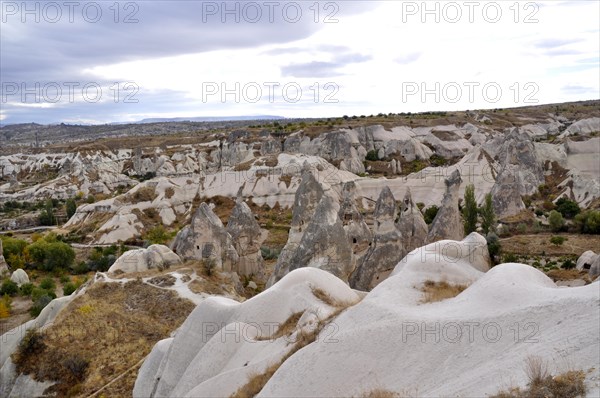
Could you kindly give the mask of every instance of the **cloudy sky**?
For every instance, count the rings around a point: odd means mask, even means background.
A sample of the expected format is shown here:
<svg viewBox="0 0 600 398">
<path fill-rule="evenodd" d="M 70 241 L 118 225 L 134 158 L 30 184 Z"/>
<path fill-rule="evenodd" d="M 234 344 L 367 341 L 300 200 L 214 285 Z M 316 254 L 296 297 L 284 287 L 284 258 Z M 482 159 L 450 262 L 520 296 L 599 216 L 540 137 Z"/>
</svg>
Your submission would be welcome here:
<svg viewBox="0 0 600 398">
<path fill-rule="evenodd" d="M 205 2 L 191 1 L 73 2 L 42 2 L 2 1 L 0 33 L 0 123 L 98 123 L 131 121 L 160 117 L 277 115 L 287 117 L 318 117 L 440 110 L 497 108 L 600 98 L 600 1 L 517 2 L 509 1 L 426 1 L 312 1 Z"/>
</svg>

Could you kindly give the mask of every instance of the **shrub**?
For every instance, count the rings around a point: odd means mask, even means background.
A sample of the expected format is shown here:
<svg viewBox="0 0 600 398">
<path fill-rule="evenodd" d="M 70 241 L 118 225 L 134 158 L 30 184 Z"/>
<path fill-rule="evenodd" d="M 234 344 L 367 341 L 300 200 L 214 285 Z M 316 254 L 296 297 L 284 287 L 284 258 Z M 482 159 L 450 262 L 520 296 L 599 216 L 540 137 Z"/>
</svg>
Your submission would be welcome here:
<svg viewBox="0 0 600 398">
<path fill-rule="evenodd" d="M 146 240 L 152 244 L 166 244 L 170 240 L 170 236 L 162 225 L 158 225 L 147 232 L 144 238 Z"/>
<path fill-rule="evenodd" d="M 54 281 L 51 277 L 47 277 L 43 279 L 40 284 L 40 288 L 50 292 L 54 292 L 56 288 L 56 285 Z"/>
<path fill-rule="evenodd" d="M 11 269 L 22 268 L 24 264 L 22 258 L 24 251 L 27 246 L 27 242 L 26 241 L 6 236 L 2 236 L 3 250 L 3 254 L 5 258 L 7 263 L 11 268 Z"/>
<path fill-rule="evenodd" d="M 71 246 L 63 242 L 57 241 L 48 242 L 53 238 L 51 236 L 31 244 L 28 248 L 29 255 L 38 269 L 42 269 L 46 271 L 53 271 L 60 268 L 66 268 L 72 265 L 75 258 L 75 253 Z"/>
<path fill-rule="evenodd" d="M 69 219 L 76 213 L 77 207 L 76 203 L 74 199 L 69 199 L 66 201 L 65 208 L 67 216 Z"/>
<path fill-rule="evenodd" d="M 575 218 L 575 223 L 579 228 L 580 232 L 587 234 L 600 234 L 600 211 L 594 210 L 590 210 L 583 213 L 578 214 Z"/>
<path fill-rule="evenodd" d="M 7 318 L 10 316 L 11 312 L 11 300 L 9 296 L 8 295 L 4 295 L 0 300 L 0 319 Z"/>
<path fill-rule="evenodd" d="M 562 267 L 564 269 L 571 269 L 575 268 L 576 264 L 573 260 L 569 259 L 568 259 L 563 262 Z"/>
<path fill-rule="evenodd" d="M 490 257 L 495 264 L 498 262 L 496 262 L 496 258 L 500 253 L 501 249 L 501 245 L 499 239 L 499 238 L 495 233 L 491 232 L 486 235 L 487 246 Z"/>
<path fill-rule="evenodd" d="M 266 260 L 271 260 L 276 259 L 279 257 L 280 251 L 276 249 L 272 249 L 268 247 L 264 246 L 259 250 L 261 250 L 261 254 L 263 259 Z"/>
<path fill-rule="evenodd" d="M 376 150 L 370 150 L 367 154 L 365 159 L 369 161 L 378 161 L 379 159 Z"/>
<path fill-rule="evenodd" d="M 50 198 L 46 202 L 44 209 L 40 214 L 39 217 L 39 221 L 41 225 L 47 226 L 56 225 L 57 222 L 54 213 L 53 207 L 53 202 Z"/>
<path fill-rule="evenodd" d="M 503 256 L 503 263 L 514 263 L 518 261 L 518 259 L 516 255 L 512 253 L 508 253 Z"/>
<path fill-rule="evenodd" d="M 550 227 L 553 232 L 557 232 L 561 230 L 564 227 L 565 223 L 564 219 L 562 215 L 562 214 L 555 210 L 550 211 L 549 220 Z"/>
<path fill-rule="evenodd" d="M 556 210 L 562 214 L 566 218 L 570 219 L 574 217 L 579 214 L 581 210 L 578 204 L 575 202 L 565 198 L 559 198 L 556 203 Z"/>
<path fill-rule="evenodd" d="M 19 344 L 17 351 L 17 358 L 18 358 L 16 362 L 20 362 L 30 356 L 38 354 L 46 348 L 46 345 L 44 341 L 44 336 L 36 330 L 32 328 L 33 329 L 29 329 Z"/>
<path fill-rule="evenodd" d="M 64 360 L 62 363 L 63 367 L 69 371 L 71 375 L 75 380 L 80 382 L 85 379 L 87 369 L 89 365 L 89 361 L 83 358 L 78 355 L 72 355 Z"/>
<path fill-rule="evenodd" d="M 22 296 L 30 296 L 33 290 L 34 286 L 32 283 L 26 283 L 22 285 L 21 284 L 20 291 Z"/>
<path fill-rule="evenodd" d="M 519 223 L 517 226 L 517 232 L 520 234 L 525 234 L 527 231 L 527 225 L 523 223 Z"/>
<path fill-rule="evenodd" d="M 63 287 L 63 294 L 66 296 L 70 295 L 77 290 L 77 289 L 76 285 L 72 282 L 67 282 Z"/>
<path fill-rule="evenodd" d="M 550 243 L 551 243 L 558 246 L 559 245 L 561 245 L 568 239 L 562 236 L 552 236 L 550 239 Z"/>
<path fill-rule="evenodd" d="M 4 280 L 0 288 L 0 295 L 2 296 L 6 295 L 11 296 L 16 296 L 19 291 L 18 285 L 9 279 L 5 279 L 7 280 Z"/>
<path fill-rule="evenodd" d="M 31 300 L 35 302 L 44 296 L 48 296 L 52 299 L 56 298 L 56 297 L 55 293 L 41 288 L 42 287 L 34 287 L 31 292 Z"/>
<path fill-rule="evenodd" d="M 107 271 L 110 267 L 116 260 L 117 247 L 113 245 L 107 248 L 95 247 L 88 258 L 87 264 L 85 266 L 85 270 L 81 265 L 77 269 L 78 273 L 84 273 L 90 270 L 103 272 Z"/>
<path fill-rule="evenodd" d="M 432 205 L 425 210 L 424 215 L 424 219 L 427 224 L 431 224 L 435 218 L 439 210 L 439 209 L 436 205 Z"/>
<path fill-rule="evenodd" d="M 37 317 L 41 312 L 53 299 L 50 295 L 46 294 L 38 298 L 34 303 L 30 310 L 30 314 L 34 317 Z"/>
</svg>

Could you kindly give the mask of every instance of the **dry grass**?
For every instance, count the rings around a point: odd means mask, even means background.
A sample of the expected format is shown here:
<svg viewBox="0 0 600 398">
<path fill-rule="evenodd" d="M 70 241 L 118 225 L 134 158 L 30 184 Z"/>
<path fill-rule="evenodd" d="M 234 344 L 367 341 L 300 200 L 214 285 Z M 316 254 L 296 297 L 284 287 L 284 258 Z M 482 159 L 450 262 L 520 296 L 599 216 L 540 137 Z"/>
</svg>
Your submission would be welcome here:
<svg viewBox="0 0 600 398">
<path fill-rule="evenodd" d="M 155 192 L 154 188 L 148 187 L 142 187 L 132 194 L 131 195 L 134 201 L 134 203 L 150 201 L 150 202 L 154 200 L 157 196 L 156 192 Z"/>
<path fill-rule="evenodd" d="M 565 270 L 567 269 L 552 269 L 545 274 L 555 282 L 560 281 L 568 281 L 578 279 L 584 280 L 587 283 L 591 283 L 592 281 L 589 275 L 588 271 L 583 270 L 571 269 Z"/>
<path fill-rule="evenodd" d="M 588 250 L 597 251 L 600 246 L 600 235 L 560 234 L 568 239 L 562 245 L 558 246 L 550 243 L 549 240 L 553 234 L 548 233 L 534 234 L 513 236 L 508 238 L 499 239 L 504 253 L 511 253 L 530 256 L 534 255 L 559 256 L 570 255 L 579 256 L 584 252 Z"/>
<path fill-rule="evenodd" d="M 50 388 L 50 392 L 60 396 L 74 396 L 87 395 L 99 389 L 115 377 L 133 366 L 148 354 L 156 342 L 169 336 L 185 319 L 195 306 L 190 301 L 179 298 L 174 292 L 152 287 L 137 280 L 123 285 L 116 283 L 98 283 L 91 286 L 85 294 L 75 299 L 58 317 L 52 326 L 43 332 L 42 338 L 45 348 L 35 355 L 23 355 L 15 354 L 14 358 L 18 371 L 31 375 L 37 380 L 53 380 L 58 383 Z M 123 378 L 111 385 L 109 391 L 121 396 L 131 395 L 135 378 L 135 374 Z"/>
<path fill-rule="evenodd" d="M 167 199 L 171 199 L 175 194 L 175 192 L 173 188 L 172 187 L 168 187 L 165 191 L 165 198 Z"/>
<path fill-rule="evenodd" d="M 463 291 L 469 286 L 465 285 L 452 285 L 445 281 L 437 282 L 429 280 L 424 282 L 424 284 L 421 290 L 425 293 L 422 302 L 427 303 L 438 302 L 447 299 L 455 297 Z"/>
<path fill-rule="evenodd" d="M 553 377 L 549 371 L 547 362 L 538 356 L 530 356 L 526 359 L 524 369 L 529 381 L 527 388 L 513 387 L 492 396 L 490 398 L 573 398 L 584 397 L 586 392 L 585 379 L 585 372 L 578 370 L 577 371 L 571 370 Z"/>
<path fill-rule="evenodd" d="M 257 338 L 258 341 L 273 340 L 284 336 L 288 336 L 292 334 L 295 330 L 297 326 L 298 322 L 303 314 L 303 312 L 297 312 L 290 315 L 283 323 L 279 325 L 277 329 L 272 336 L 264 336 L 266 337 L 261 336 Z"/>
<path fill-rule="evenodd" d="M 259 393 L 277 370 L 284 362 L 301 349 L 316 341 L 321 331 L 337 317 L 347 308 L 353 304 L 349 303 L 348 304 L 338 303 L 342 306 L 336 307 L 335 311 L 325 319 L 321 320 L 313 327 L 309 329 L 300 329 L 293 342 L 293 346 L 289 352 L 278 362 L 271 365 L 261 374 L 252 374 L 247 383 L 238 389 L 235 393 L 231 395 L 231 398 L 248 398 L 253 397 Z M 287 333 L 282 335 L 290 335 L 297 330 L 297 319 L 294 323 L 294 319 L 297 315 L 299 320 L 298 312 L 289 317 L 287 321 L 278 329 L 283 329 L 282 326 L 288 324 L 285 328 Z M 292 328 L 292 323 L 296 326 Z"/>
</svg>

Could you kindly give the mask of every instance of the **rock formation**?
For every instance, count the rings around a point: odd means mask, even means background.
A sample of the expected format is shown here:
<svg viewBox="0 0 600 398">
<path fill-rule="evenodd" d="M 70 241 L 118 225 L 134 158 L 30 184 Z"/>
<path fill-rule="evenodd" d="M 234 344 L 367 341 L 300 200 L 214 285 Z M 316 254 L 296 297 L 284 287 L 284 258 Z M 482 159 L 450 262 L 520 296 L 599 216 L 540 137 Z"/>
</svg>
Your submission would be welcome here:
<svg viewBox="0 0 600 398">
<path fill-rule="evenodd" d="M 239 259 L 235 269 L 238 274 L 249 276 L 253 274 L 257 275 L 263 271 L 263 260 L 260 249 L 263 239 L 260 227 L 249 207 L 239 196 L 235 206 L 230 214 L 226 230 L 231 236 L 233 244 L 238 254 Z"/>
<path fill-rule="evenodd" d="M 374 238 L 372 243 L 366 254 L 364 255 L 350 279 L 350 286 L 359 290 L 368 291 L 385 279 L 397 264 L 404 256 L 405 252 L 402 246 L 402 237 L 395 224 L 396 214 L 396 202 L 390 189 L 386 185 L 381 192 L 376 204 L 373 216 L 374 218 Z"/>
<path fill-rule="evenodd" d="M 0 240 L 0 277 L 4 275 L 3 274 L 9 271 L 8 268 L 8 266 L 3 255 L 3 246 L 1 238 Z"/>
<path fill-rule="evenodd" d="M 437 214 L 433 221 L 427 237 L 429 243 L 444 239 L 461 240 L 463 236 L 464 229 L 462 224 L 460 211 L 458 206 L 460 193 L 460 185 L 462 181 L 459 170 L 455 170 L 445 181 L 446 189 L 441 205 Z"/>
<path fill-rule="evenodd" d="M 349 242 L 351 243 L 355 257 L 358 258 L 365 254 L 372 240 L 372 234 L 362 215 L 356 205 L 356 200 L 355 196 L 356 186 L 354 182 L 348 182 L 344 184 L 342 195 L 342 201 L 338 215 L 342 221 L 343 227 Z"/>
<path fill-rule="evenodd" d="M 298 245 L 290 259 L 284 274 L 298 268 L 307 267 L 313 267 L 328 271 L 346 282 L 354 267 L 352 248 L 351 244 L 346 236 L 342 222 L 338 216 L 339 206 L 335 200 L 329 196 L 324 195 L 319 203 L 312 219 L 305 231 Z"/>
<path fill-rule="evenodd" d="M 30 282 L 27 274 L 23 269 L 19 268 L 12 273 L 10 280 L 18 285 L 19 287 L 25 284 Z"/>
<path fill-rule="evenodd" d="M 142 272 L 152 269 L 164 270 L 176 265 L 182 264 L 181 258 L 166 246 L 155 244 L 143 249 L 139 249 L 127 251 L 120 256 L 110 268 L 107 272 L 121 272 L 125 273 Z"/>
<path fill-rule="evenodd" d="M 401 204 L 401 209 L 398 221 L 396 225 L 401 235 L 404 253 L 407 253 L 417 248 L 422 246 L 426 243 L 428 232 L 428 226 L 425 221 L 421 212 L 413 201 L 411 194 L 409 187 Z"/>
<path fill-rule="evenodd" d="M 599 276 L 600 274 L 600 255 L 597 255 L 594 261 L 591 265 L 589 270 L 589 274 L 592 279 L 593 279 Z"/>
<path fill-rule="evenodd" d="M 316 208 L 324 194 L 322 186 L 316 179 L 309 167 L 305 164 L 303 168 L 301 181 L 296 191 L 292 211 L 292 219 L 287 242 L 280 254 L 273 273 L 269 279 L 267 286 L 270 286 L 283 277 L 289 268 L 289 263 L 296 250 L 309 223 L 312 219 L 315 212 Z"/>
<path fill-rule="evenodd" d="M 579 270 L 590 271 L 592 265 L 597 258 L 600 257 L 600 254 L 597 254 L 590 250 L 589 250 L 585 252 L 581 254 L 581 255 L 578 259 L 576 265 L 576 269 Z"/>
<path fill-rule="evenodd" d="M 228 272 L 235 271 L 235 267 L 238 262 L 239 258 L 238 254 L 234 248 L 231 236 L 225 229 L 223 224 L 213 211 L 209 205 L 203 202 L 200 205 L 192 218 L 190 225 L 186 226 L 178 233 L 172 246 L 174 252 L 184 259 L 193 259 L 214 262 L 216 269 Z"/>
<path fill-rule="evenodd" d="M 507 216 L 516 214 L 525 209 L 525 205 L 519 190 L 519 178 L 517 170 L 518 166 L 510 165 L 506 165 L 499 174 L 491 191 L 493 205 L 495 214 L 500 219 Z"/>
</svg>

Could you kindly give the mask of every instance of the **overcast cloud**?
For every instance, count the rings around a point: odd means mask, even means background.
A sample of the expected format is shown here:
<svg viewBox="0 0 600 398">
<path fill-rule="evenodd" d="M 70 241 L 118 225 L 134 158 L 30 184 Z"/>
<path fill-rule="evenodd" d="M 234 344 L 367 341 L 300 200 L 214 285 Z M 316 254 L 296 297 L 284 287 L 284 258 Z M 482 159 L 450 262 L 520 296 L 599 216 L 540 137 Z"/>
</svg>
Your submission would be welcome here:
<svg viewBox="0 0 600 398">
<path fill-rule="evenodd" d="M 600 98 L 600 49 L 599 1 L 565 2 L 521 2 L 519 12 L 509 8 L 513 2 L 481 2 L 471 11 L 463 2 L 427 2 L 427 10 L 421 9 L 423 2 L 384 1 L 260 2 L 149 1 L 139 2 L 110 2 L 42 2 L 2 1 L 0 33 L 0 123 L 40 122 L 98 123 L 132 121 L 153 117 L 232 116 L 266 114 L 294 117 L 312 117 L 391 112 L 488 108 L 531 105 L 525 99 L 546 103 Z M 501 89 L 499 96 L 484 88 Z M 469 99 L 469 86 L 476 87 Z"/>
</svg>

